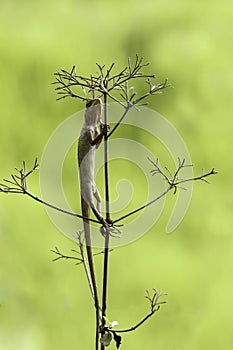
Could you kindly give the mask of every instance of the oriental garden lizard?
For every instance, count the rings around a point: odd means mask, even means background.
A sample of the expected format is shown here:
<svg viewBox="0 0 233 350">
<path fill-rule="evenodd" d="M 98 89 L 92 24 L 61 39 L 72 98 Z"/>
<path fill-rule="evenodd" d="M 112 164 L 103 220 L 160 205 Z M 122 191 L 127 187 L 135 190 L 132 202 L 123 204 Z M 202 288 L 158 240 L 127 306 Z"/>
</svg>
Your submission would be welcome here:
<svg viewBox="0 0 233 350">
<path fill-rule="evenodd" d="M 99 146 L 108 127 L 102 124 L 100 120 L 101 112 L 101 100 L 99 98 L 91 100 L 88 100 L 86 104 L 85 119 L 80 135 L 78 143 L 78 157 L 80 180 L 82 214 L 82 216 L 86 218 L 90 218 L 90 210 L 91 208 L 95 216 L 102 225 L 104 230 L 108 231 L 109 225 L 102 216 L 101 211 L 101 198 L 95 183 L 94 178 L 95 151 Z M 95 302 L 96 309 L 99 313 L 99 305 L 96 281 L 94 269 L 91 236 L 90 221 L 87 219 L 83 219 L 85 241 L 90 272 Z M 99 133 L 98 126 L 99 122 L 101 126 L 101 130 Z M 96 207 L 94 201 L 94 197 L 97 202 Z"/>
</svg>

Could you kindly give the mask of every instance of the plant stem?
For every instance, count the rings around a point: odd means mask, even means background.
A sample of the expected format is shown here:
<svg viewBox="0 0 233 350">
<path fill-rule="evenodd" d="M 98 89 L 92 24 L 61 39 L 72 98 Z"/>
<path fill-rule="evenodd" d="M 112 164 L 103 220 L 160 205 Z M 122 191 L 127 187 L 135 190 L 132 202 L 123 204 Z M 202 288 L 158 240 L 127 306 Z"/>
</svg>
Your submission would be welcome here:
<svg viewBox="0 0 233 350">
<path fill-rule="evenodd" d="M 107 231 L 106 233 L 104 251 L 104 257 L 103 278 L 102 300 L 102 329 L 105 325 L 105 321 L 107 306 L 107 292 L 108 272 L 109 250 L 109 234 Z M 108 221 L 110 218 L 110 213 L 109 192 L 109 184 L 108 163 L 108 141 L 107 134 L 106 132 L 104 139 L 104 151 L 105 173 L 105 190 L 106 212 L 106 220 Z M 107 126 L 108 122 L 108 115 L 107 98 L 107 94 L 105 94 L 104 97 L 104 122 Z M 101 348 L 101 350 L 105 350 L 105 347 L 102 343 Z"/>
<path fill-rule="evenodd" d="M 130 105 L 126 107 L 123 114 L 119 120 L 110 132 L 107 137 L 108 138 L 112 135 L 119 126 L 125 117 L 131 107 Z"/>
<path fill-rule="evenodd" d="M 80 218 L 87 220 L 91 222 L 99 223 L 100 222 L 96 219 L 89 218 L 79 214 L 68 211 L 64 209 L 58 207 L 43 200 L 29 192 L 25 190 L 20 189 L 18 192 L 16 188 L 15 191 L 16 192 L 10 191 L 13 193 L 15 193 L 24 194 L 30 197 L 36 201 L 44 205 L 60 212 L 72 216 Z M 7 193 L 7 191 L 2 191 L 5 192 Z"/>
</svg>

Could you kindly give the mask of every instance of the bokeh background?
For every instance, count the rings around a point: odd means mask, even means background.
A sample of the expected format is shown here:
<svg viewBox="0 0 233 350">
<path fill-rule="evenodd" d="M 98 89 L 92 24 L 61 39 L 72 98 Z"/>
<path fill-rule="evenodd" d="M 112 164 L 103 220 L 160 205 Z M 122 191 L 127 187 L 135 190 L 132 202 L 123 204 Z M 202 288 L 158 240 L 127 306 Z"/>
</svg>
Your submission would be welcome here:
<svg viewBox="0 0 233 350">
<path fill-rule="evenodd" d="M 195 350 L 231 349 L 233 345 L 233 285 L 232 280 L 233 262 L 232 211 L 233 207 L 232 192 L 232 45 L 233 33 L 232 28 L 233 10 L 232 1 L 145 0 L 141 2 L 129 1 L 59 1 L 48 0 L 32 1 L 0 0 L 0 74 L 1 120 L 0 151 L 0 177 L 5 179 L 24 158 L 31 165 L 36 155 L 40 159 L 44 146 L 53 130 L 67 117 L 84 107 L 79 101 L 67 99 L 57 103 L 53 85 L 53 73 L 61 68 L 70 69 L 74 63 L 83 75 L 96 72 L 95 62 L 110 64 L 114 60 L 121 68 L 136 52 L 151 63 L 150 70 L 158 74 L 158 81 L 167 77 L 174 87 L 161 96 L 150 99 L 150 106 L 166 117 L 178 130 L 188 146 L 197 174 L 204 166 L 206 170 L 215 167 L 220 173 L 211 179 L 212 184 L 195 183 L 191 205 L 185 218 L 173 234 L 167 236 L 165 228 L 170 209 L 165 210 L 160 220 L 148 234 L 133 244 L 116 250 L 111 255 L 109 289 L 109 320 L 118 320 L 121 328 L 133 325 L 148 311 L 144 297 L 145 289 L 155 287 L 169 293 L 166 304 L 157 315 L 138 330 L 124 336 L 122 349 Z M 1 194 L 0 199 L 0 348 L 6 350 L 93 349 L 94 312 L 83 270 L 70 262 L 52 262 L 53 255 L 50 250 L 56 246 L 68 253 L 75 244 L 57 231 L 40 205 L 22 196 Z M 30 181 L 31 191 L 39 194 L 37 174 Z M 101 274 L 101 256 L 97 261 L 97 272 Z"/>
</svg>

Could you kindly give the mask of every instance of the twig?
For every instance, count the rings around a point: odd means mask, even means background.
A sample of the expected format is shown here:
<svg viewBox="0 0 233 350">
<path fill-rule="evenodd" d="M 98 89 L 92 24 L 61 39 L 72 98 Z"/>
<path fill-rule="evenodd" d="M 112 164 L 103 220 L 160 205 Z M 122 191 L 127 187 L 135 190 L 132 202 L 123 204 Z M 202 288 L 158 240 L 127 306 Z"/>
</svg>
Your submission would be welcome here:
<svg viewBox="0 0 233 350">
<path fill-rule="evenodd" d="M 75 264 L 77 265 L 82 264 L 84 262 L 83 258 L 79 258 L 76 256 L 72 256 L 63 254 L 56 246 L 55 248 L 51 250 L 51 251 L 57 255 L 58 255 L 57 257 L 52 260 L 52 261 L 56 262 L 55 261 L 61 260 L 59 259 L 63 259 L 70 260 L 68 259 L 76 260 L 79 262 Z M 76 253 L 80 254 L 80 253 L 75 251 Z M 73 251 L 75 250 L 71 250 Z"/>
<path fill-rule="evenodd" d="M 5 179 L 3 179 L 4 183 L 0 183 L 0 192 L 7 194 L 10 193 L 19 194 L 23 194 L 46 206 L 51 208 L 62 213 L 72 216 L 88 220 L 92 222 L 102 224 L 96 219 L 88 218 L 76 213 L 74 213 L 58 207 L 45 201 L 29 192 L 27 189 L 28 185 L 27 184 L 28 177 L 36 170 L 38 170 L 39 166 L 39 165 L 36 157 L 36 159 L 33 166 L 31 170 L 29 171 L 26 170 L 26 165 L 25 161 L 23 161 L 23 165 L 21 169 L 15 168 L 15 169 L 17 173 L 15 174 L 11 174 L 11 180 Z"/>
<path fill-rule="evenodd" d="M 59 256 L 57 258 L 53 259 L 53 261 L 57 261 L 61 259 L 65 259 L 66 260 L 70 259 L 74 260 L 78 260 L 78 263 L 75 264 L 78 265 L 83 264 L 89 287 L 93 299 L 94 301 L 94 289 L 91 280 L 90 274 L 88 268 L 88 264 L 85 255 L 83 247 L 83 241 L 81 237 L 82 236 L 82 232 L 78 232 L 76 236 L 77 240 L 77 245 L 78 243 L 80 252 L 76 251 L 77 250 L 72 249 L 72 251 L 82 256 L 79 258 L 76 256 L 66 255 L 60 252 L 60 251 L 56 246 L 54 250 L 50 250 L 54 253 Z"/>
<path fill-rule="evenodd" d="M 168 186 L 166 190 L 152 200 L 130 212 L 120 217 L 113 221 L 113 225 L 114 224 L 142 210 L 156 202 L 166 195 L 167 193 L 173 189 L 175 194 L 178 188 L 183 189 L 185 188 L 180 187 L 180 184 L 187 182 L 190 182 L 200 180 L 209 183 L 206 178 L 207 177 L 217 174 L 217 172 L 214 168 L 210 171 L 206 173 L 205 174 L 202 170 L 202 175 L 196 177 L 185 179 L 179 179 L 178 177 L 180 172 L 183 168 L 192 166 L 193 165 L 185 164 L 185 160 L 182 160 L 178 159 L 178 166 L 173 176 L 169 179 L 168 177 L 159 165 L 158 160 L 158 159 L 154 162 L 152 159 L 148 158 L 149 161 L 153 164 L 154 168 L 151 172 L 153 176 L 154 175 L 157 174 L 161 175 L 164 180 L 168 183 Z"/>
<path fill-rule="evenodd" d="M 159 298 L 168 294 L 157 291 L 154 287 L 153 289 L 153 293 L 152 297 L 147 289 L 145 298 L 149 301 L 150 305 L 150 312 L 141 320 L 135 325 L 125 329 L 113 329 L 118 322 L 114 321 L 115 322 L 108 322 L 108 325 L 105 325 L 103 329 L 101 331 L 102 334 L 101 339 L 101 343 L 103 347 L 110 345 L 111 341 L 114 340 L 116 345 L 116 348 L 119 349 L 122 341 L 122 337 L 118 334 L 121 333 L 127 333 L 135 330 L 141 326 L 143 324 L 151 317 L 160 309 L 161 305 L 166 303 L 166 301 L 159 301 Z"/>
<path fill-rule="evenodd" d="M 81 237 L 81 233 L 79 232 L 77 235 L 78 243 L 80 251 L 80 253 L 82 257 L 84 268 L 88 283 L 91 294 L 94 301 L 95 301 L 95 296 L 94 289 L 91 278 L 90 273 L 88 269 L 88 264 L 85 255 L 83 247 L 83 241 Z"/>
<path fill-rule="evenodd" d="M 115 66 L 114 62 L 107 68 L 103 65 L 96 63 L 98 70 L 97 75 L 90 75 L 90 77 L 85 77 L 81 75 L 76 75 L 76 66 L 72 66 L 71 73 L 63 69 L 59 72 L 54 73 L 56 79 L 53 84 L 57 84 L 56 90 L 60 96 L 56 99 L 62 99 L 70 96 L 84 100 L 88 100 L 88 97 L 81 94 L 77 94 L 73 89 L 75 87 L 80 87 L 86 94 L 85 89 L 87 89 L 87 93 L 91 93 L 93 99 L 94 97 L 94 92 L 100 93 L 99 97 L 103 96 L 108 97 L 122 106 L 126 111 L 126 112 L 108 136 L 109 137 L 118 127 L 130 108 L 136 108 L 142 100 L 151 95 L 155 94 L 168 87 L 167 80 L 163 83 L 156 84 L 152 84 L 150 80 L 156 78 L 156 74 L 145 74 L 142 70 L 143 68 L 148 66 L 148 63 L 143 63 L 143 58 L 136 55 L 135 61 L 133 64 L 129 58 L 128 63 L 126 67 L 121 70 L 117 73 L 111 76 L 110 74 Z M 133 79 L 139 79 L 143 78 L 149 86 L 149 90 L 139 98 L 136 98 L 136 94 L 133 86 L 129 86 L 129 82 Z M 112 94 L 113 91 L 119 92 L 119 98 Z"/>
<path fill-rule="evenodd" d="M 150 313 L 148 314 L 140 321 L 135 325 L 129 328 L 123 329 L 115 329 L 114 331 L 117 333 L 124 333 L 133 331 L 140 327 L 141 325 L 158 311 L 159 311 L 161 305 L 167 303 L 167 301 L 158 301 L 160 297 L 167 295 L 167 293 L 163 293 L 158 291 L 154 288 L 153 289 L 153 294 L 151 297 L 148 290 L 147 289 L 145 298 L 149 300 L 150 306 Z M 111 329 L 107 329 L 110 331 L 111 333 Z"/>
</svg>

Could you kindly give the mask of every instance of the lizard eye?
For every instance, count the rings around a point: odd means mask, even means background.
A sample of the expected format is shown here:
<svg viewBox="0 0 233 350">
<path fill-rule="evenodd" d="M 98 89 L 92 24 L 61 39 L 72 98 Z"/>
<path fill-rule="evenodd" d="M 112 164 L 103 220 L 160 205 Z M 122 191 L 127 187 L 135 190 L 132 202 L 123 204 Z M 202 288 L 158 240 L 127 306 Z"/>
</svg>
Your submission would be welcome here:
<svg viewBox="0 0 233 350">
<path fill-rule="evenodd" d="M 97 99 L 89 100 L 86 102 L 86 108 L 88 108 L 92 106 L 93 105 L 100 105 L 101 103 L 101 101 L 98 97 Z"/>
<path fill-rule="evenodd" d="M 86 106 L 87 108 L 91 106 L 93 101 L 94 100 L 89 100 L 86 102 Z"/>
</svg>

